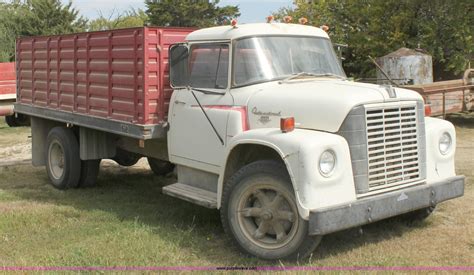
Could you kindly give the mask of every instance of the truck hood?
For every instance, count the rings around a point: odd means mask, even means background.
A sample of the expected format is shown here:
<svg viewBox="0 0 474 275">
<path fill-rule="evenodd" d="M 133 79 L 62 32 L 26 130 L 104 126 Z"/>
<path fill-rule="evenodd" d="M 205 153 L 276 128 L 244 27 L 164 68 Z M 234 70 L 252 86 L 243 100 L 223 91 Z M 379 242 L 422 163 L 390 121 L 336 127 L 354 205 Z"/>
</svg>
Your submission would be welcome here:
<svg viewBox="0 0 474 275">
<path fill-rule="evenodd" d="M 237 90 L 234 94 L 235 102 L 247 106 L 250 129 L 280 127 L 280 117 L 295 117 L 296 128 L 312 129 L 330 132 L 337 132 L 349 112 L 356 106 L 365 104 L 412 100 L 423 100 L 418 93 L 408 90 L 395 88 L 395 97 L 391 97 L 388 88 L 384 86 L 340 80 L 326 79 L 316 80 L 305 80 L 283 83 L 273 82 L 247 87 L 240 94 Z M 242 102 L 247 99 L 246 103 Z"/>
</svg>

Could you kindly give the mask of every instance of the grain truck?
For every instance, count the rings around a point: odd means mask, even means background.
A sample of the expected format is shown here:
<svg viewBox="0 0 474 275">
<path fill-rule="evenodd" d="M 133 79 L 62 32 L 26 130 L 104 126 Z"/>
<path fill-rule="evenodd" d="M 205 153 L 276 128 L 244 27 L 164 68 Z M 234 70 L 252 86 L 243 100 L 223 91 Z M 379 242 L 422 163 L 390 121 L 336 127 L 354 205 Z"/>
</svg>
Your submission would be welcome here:
<svg viewBox="0 0 474 275">
<path fill-rule="evenodd" d="M 425 108 L 422 97 L 416 92 L 390 86 L 366 84 L 349 81 L 339 63 L 327 33 L 319 28 L 299 24 L 270 23 L 237 25 L 198 29 L 148 27 L 55 36 L 21 38 L 17 42 L 17 73 L 18 99 L 14 110 L 32 117 L 32 161 L 34 166 L 45 166 L 53 187 L 63 189 L 95 185 L 101 159 L 116 159 L 126 165 L 134 162 L 137 157 L 147 157 L 153 171 L 161 176 L 176 168 L 177 182 L 162 188 L 164 194 L 205 207 L 219 210 L 224 230 L 243 252 L 265 259 L 290 259 L 306 257 L 316 248 L 324 235 L 404 214 L 407 219 L 425 219 L 438 203 L 464 195 L 464 177 L 455 174 L 454 161 L 456 134 L 453 125 L 447 121 L 423 116 Z"/>
</svg>

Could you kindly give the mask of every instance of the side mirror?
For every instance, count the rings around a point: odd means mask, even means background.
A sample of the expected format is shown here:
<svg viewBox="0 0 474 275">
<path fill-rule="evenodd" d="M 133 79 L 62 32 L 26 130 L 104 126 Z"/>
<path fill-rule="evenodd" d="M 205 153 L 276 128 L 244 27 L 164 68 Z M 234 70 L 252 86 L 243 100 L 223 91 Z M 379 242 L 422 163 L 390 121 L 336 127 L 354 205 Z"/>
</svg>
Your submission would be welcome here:
<svg viewBox="0 0 474 275">
<path fill-rule="evenodd" d="M 183 88 L 189 85 L 188 69 L 189 49 L 186 44 L 176 44 L 171 47 L 169 51 L 170 73 L 170 83 L 172 88 Z"/>
</svg>

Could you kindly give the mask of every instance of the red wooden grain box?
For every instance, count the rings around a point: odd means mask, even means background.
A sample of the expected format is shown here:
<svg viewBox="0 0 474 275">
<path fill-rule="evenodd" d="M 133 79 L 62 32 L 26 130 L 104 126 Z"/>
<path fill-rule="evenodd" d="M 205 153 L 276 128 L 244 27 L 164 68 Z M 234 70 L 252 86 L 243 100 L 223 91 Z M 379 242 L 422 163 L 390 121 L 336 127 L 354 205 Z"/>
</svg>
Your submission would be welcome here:
<svg viewBox="0 0 474 275">
<path fill-rule="evenodd" d="M 169 103 L 172 91 L 169 85 L 168 50 L 170 45 L 184 41 L 187 34 L 195 30 L 187 28 L 142 27 L 125 29 L 54 36 L 26 37 L 17 40 L 17 65 L 18 103 L 39 107 L 138 124 L 158 124 L 166 121 Z"/>
</svg>

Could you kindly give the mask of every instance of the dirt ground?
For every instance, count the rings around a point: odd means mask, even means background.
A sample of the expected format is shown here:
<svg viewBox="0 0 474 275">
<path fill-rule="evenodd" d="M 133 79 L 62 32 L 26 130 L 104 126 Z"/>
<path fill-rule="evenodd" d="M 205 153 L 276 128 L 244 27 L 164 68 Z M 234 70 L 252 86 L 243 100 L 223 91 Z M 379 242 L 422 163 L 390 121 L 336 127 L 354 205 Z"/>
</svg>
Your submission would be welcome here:
<svg viewBox="0 0 474 275">
<path fill-rule="evenodd" d="M 0 121 L 0 164 L 0 196 L 0 266 L 184 266 L 235 266 L 296 265 L 283 262 L 271 263 L 244 257 L 228 242 L 220 224 L 218 211 L 202 208 L 161 194 L 161 187 L 174 182 L 174 178 L 153 176 L 144 158 L 132 168 L 120 167 L 112 161 L 102 161 L 98 186 L 93 188 L 58 191 L 50 186 L 44 168 L 34 168 L 27 162 L 31 157 L 31 149 L 29 128 L 9 128 Z M 456 172 L 467 177 L 464 197 L 440 204 L 431 217 L 421 223 L 409 226 L 393 218 L 362 227 L 362 234 L 357 230 L 349 230 L 325 236 L 320 246 L 309 260 L 295 263 L 302 266 L 474 266 L 474 114 L 450 117 L 456 126 L 457 138 Z"/>
</svg>

